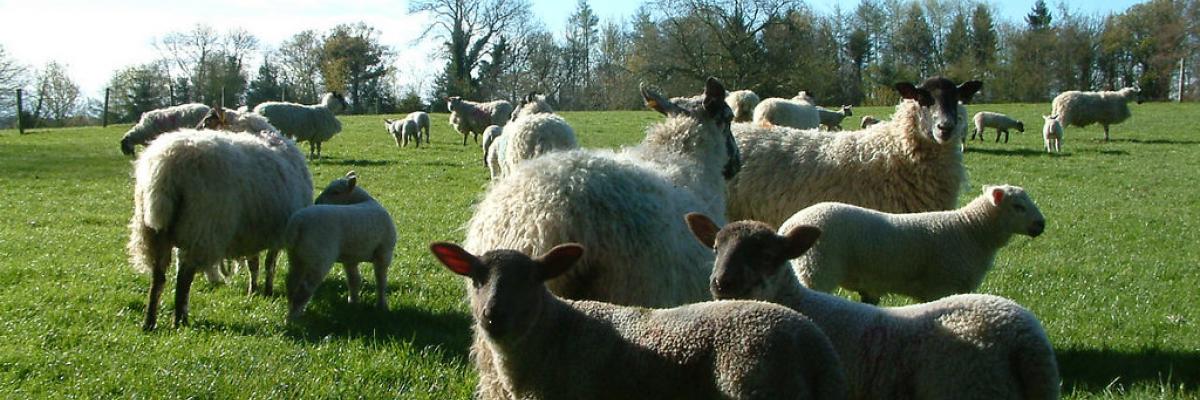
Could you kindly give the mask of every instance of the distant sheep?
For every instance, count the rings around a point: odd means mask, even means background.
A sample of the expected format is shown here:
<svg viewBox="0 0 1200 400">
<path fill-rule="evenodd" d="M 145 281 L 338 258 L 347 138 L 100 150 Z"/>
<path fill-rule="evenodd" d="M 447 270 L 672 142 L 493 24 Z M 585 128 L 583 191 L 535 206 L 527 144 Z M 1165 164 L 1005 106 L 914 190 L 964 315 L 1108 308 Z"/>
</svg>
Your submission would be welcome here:
<svg viewBox="0 0 1200 400">
<path fill-rule="evenodd" d="M 414 140 L 416 148 L 419 148 L 421 140 L 421 131 L 417 120 L 409 118 L 398 120 L 393 120 L 384 118 L 385 127 L 394 139 L 397 147 L 406 147 L 410 140 Z"/>
<path fill-rule="evenodd" d="M 120 142 L 120 148 L 123 154 L 130 156 L 134 155 L 135 145 L 147 145 L 161 134 L 182 129 L 194 128 L 210 111 L 210 107 L 197 103 L 191 103 L 148 111 L 142 114 L 138 123 L 125 133 Z"/>
<path fill-rule="evenodd" d="M 1042 130 L 1046 150 L 1048 153 L 1057 152 L 1061 152 L 1061 148 L 1063 143 L 1063 126 L 1057 115 L 1045 116 L 1043 116 L 1044 121 L 1043 132 Z"/>
<path fill-rule="evenodd" d="M 503 128 L 495 125 L 490 125 L 485 130 L 482 144 L 482 148 L 484 156 L 484 166 L 488 168 L 491 179 L 497 179 L 502 176 L 501 170 L 501 166 L 505 157 L 504 152 L 507 147 L 503 135 Z"/>
<path fill-rule="evenodd" d="M 811 104 L 778 98 L 768 98 L 760 102 L 754 110 L 753 119 L 753 124 L 764 127 L 778 126 L 799 129 L 814 129 L 820 126 L 820 116 L 816 106 Z"/>
<path fill-rule="evenodd" d="M 277 134 L 281 134 L 265 117 L 251 112 L 234 111 L 218 106 L 212 109 L 194 128 L 200 130 L 204 129 L 231 132 L 250 133 L 271 132 Z"/>
<path fill-rule="evenodd" d="M 873 125 L 880 123 L 882 121 L 871 115 L 867 115 L 862 117 L 860 125 L 860 129 L 865 129 Z"/>
<path fill-rule="evenodd" d="M 848 105 L 844 105 L 837 111 L 830 110 L 820 107 L 817 108 L 821 125 L 831 131 L 839 131 L 842 129 L 841 124 L 844 118 L 853 115 L 852 110 L 852 106 Z"/>
<path fill-rule="evenodd" d="M 532 98 L 515 114 L 520 116 L 503 127 L 502 139 L 494 144 L 505 148 L 498 149 L 500 172 L 501 178 L 514 170 L 518 164 L 551 152 L 575 149 L 579 147 L 574 130 L 561 116 L 554 114 L 549 105 L 539 99 Z"/>
<path fill-rule="evenodd" d="M 1003 114 L 985 111 L 976 113 L 973 117 L 975 128 L 971 135 L 970 140 L 974 140 L 978 134 L 980 142 L 984 140 L 984 135 L 985 128 L 992 128 L 996 129 L 996 143 L 1000 143 L 1000 136 L 1003 132 L 1004 138 L 1004 143 L 1008 143 L 1009 139 L 1009 129 L 1015 129 L 1021 133 L 1025 132 L 1023 122 Z"/>
<path fill-rule="evenodd" d="M 421 130 L 420 136 L 424 137 L 427 145 L 430 143 L 430 139 L 431 119 L 428 113 L 421 111 L 416 111 L 408 114 L 405 118 L 415 121 L 417 125 L 417 128 Z"/>
<path fill-rule="evenodd" d="M 739 90 L 728 93 L 730 94 L 726 97 L 726 102 L 734 114 L 734 122 L 751 122 L 753 119 L 753 114 L 756 107 L 760 102 L 759 96 L 752 91 L 748 90 Z"/>
<path fill-rule="evenodd" d="M 478 143 L 480 134 L 490 125 L 504 126 L 510 118 L 513 111 L 512 104 L 504 100 L 499 100 L 486 103 L 477 103 L 464 100 L 460 97 L 455 96 L 446 98 L 448 108 L 450 112 L 450 124 L 463 135 L 463 145 L 465 147 L 468 135 L 474 135 L 474 140 Z"/>
<path fill-rule="evenodd" d="M 1142 102 L 1139 89 L 1133 88 L 1125 88 L 1118 91 L 1104 91 L 1094 92 L 1072 91 L 1064 92 L 1055 97 L 1052 103 L 1052 115 L 1057 115 L 1059 120 L 1064 126 L 1071 125 L 1082 128 L 1095 123 L 1102 124 L 1104 131 L 1104 140 L 1109 141 L 1109 126 L 1121 123 L 1132 116 L 1127 103 L 1131 101 Z"/>
<path fill-rule="evenodd" d="M 341 131 L 342 127 L 336 115 L 349 107 L 342 96 L 335 92 L 324 94 L 320 104 L 312 105 L 306 105 L 284 102 L 267 102 L 261 103 L 254 107 L 254 112 L 267 118 L 269 122 L 283 133 L 299 142 L 309 142 L 310 157 L 320 157 L 322 143 L 328 140 Z"/>
</svg>

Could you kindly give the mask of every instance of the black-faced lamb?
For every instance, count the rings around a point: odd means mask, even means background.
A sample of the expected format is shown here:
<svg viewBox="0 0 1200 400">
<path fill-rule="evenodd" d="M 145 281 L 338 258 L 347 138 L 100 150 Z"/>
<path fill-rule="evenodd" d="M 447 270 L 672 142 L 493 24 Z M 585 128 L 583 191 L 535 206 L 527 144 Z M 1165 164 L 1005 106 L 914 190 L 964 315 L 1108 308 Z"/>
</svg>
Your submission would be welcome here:
<svg viewBox="0 0 1200 400">
<path fill-rule="evenodd" d="M 197 103 L 190 103 L 148 111 L 142 114 L 138 123 L 125 133 L 120 142 L 120 148 L 123 154 L 130 156 L 134 155 L 136 145 L 147 145 L 161 134 L 194 127 L 210 112 L 210 107 Z"/>
<path fill-rule="evenodd" d="M 322 143 L 329 140 L 343 128 L 336 115 L 346 109 L 348 105 L 341 94 L 334 92 L 324 94 L 319 104 L 311 105 L 305 105 L 287 102 L 267 102 L 261 103 L 254 107 L 254 112 L 267 118 L 269 122 L 284 134 L 299 142 L 309 142 L 310 157 L 320 157 Z"/>
<path fill-rule="evenodd" d="M 1109 141 L 1109 126 L 1121 123 L 1132 115 L 1128 107 L 1128 101 L 1135 101 L 1141 105 L 1140 90 L 1135 88 L 1124 88 L 1118 91 L 1102 91 L 1096 92 L 1070 91 L 1064 92 L 1055 97 L 1052 103 L 1052 115 L 1056 115 L 1063 126 L 1072 125 L 1082 128 L 1095 123 L 1102 124 L 1104 131 L 1104 140 Z"/>
<path fill-rule="evenodd" d="M 450 111 L 450 123 L 454 129 L 463 135 L 463 146 L 465 146 L 469 135 L 473 135 L 475 142 L 479 143 L 479 135 L 483 133 L 487 126 L 493 125 L 504 126 L 510 118 L 514 108 L 511 103 L 505 100 L 500 100 L 484 103 L 477 103 L 465 100 L 458 96 L 446 97 L 447 106 Z"/>
<path fill-rule="evenodd" d="M 992 128 L 996 129 L 996 137 L 995 142 L 999 144 L 1001 134 L 1004 134 L 1004 143 L 1008 143 L 1009 139 L 1009 129 L 1015 129 L 1021 133 L 1025 132 L 1023 122 L 1015 119 L 1004 114 L 984 111 L 976 113 L 973 117 L 973 121 L 975 128 L 972 132 L 970 139 L 972 141 L 978 136 L 980 141 L 984 141 L 984 134 L 985 128 Z"/>
</svg>

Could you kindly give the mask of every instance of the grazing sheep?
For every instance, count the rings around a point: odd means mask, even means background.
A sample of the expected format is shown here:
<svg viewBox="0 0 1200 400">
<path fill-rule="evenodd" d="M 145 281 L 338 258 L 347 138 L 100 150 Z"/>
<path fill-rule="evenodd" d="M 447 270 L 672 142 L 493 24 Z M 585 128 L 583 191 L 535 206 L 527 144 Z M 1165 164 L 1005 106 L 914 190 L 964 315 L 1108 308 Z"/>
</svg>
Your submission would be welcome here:
<svg viewBox="0 0 1200 400">
<path fill-rule="evenodd" d="M 194 127 L 198 130 L 215 130 L 229 132 L 251 133 L 270 132 L 280 135 L 280 132 L 263 116 L 249 112 L 235 111 L 216 106 Z"/>
<path fill-rule="evenodd" d="M 1043 131 L 1042 131 L 1047 153 L 1057 152 L 1061 152 L 1061 148 L 1063 141 L 1063 127 L 1058 115 L 1052 115 L 1048 116 L 1043 115 L 1044 122 Z"/>
<path fill-rule="evenodd" d="M 166 269 L 171 264 L 171 248 L 178 247 L 180 260 L 175 293 L 175 325 L 187 324 L 189 291 L 196 271 L 216 265 L 223 259 L 251 256 L 263 250 L 277 250 L 284 247 L 284 227 L 292 213 L 312 203 L 312 181 L 303 156 L 293 141 L 269 132 L 233 135 L 221 132 L 186 130 L 164 135 L 147 147 L 135 163 L 134 206 L 128 250 L 135 269 L 153 272 L 144 328 L 149 331 L 156 327 L 159 300 L 166 280 Z M 267 290 L 271 287 L 274 259 L 267 257 Z"/>
<path fill-rule="evenodd" d="M 755 107 L 753 115 L 753 124 L 764 127 L 779 126 L 800 129 L 814 129 L 820 126 L 820 117 L 816 105 L 778 98 L 769 98 L 762 101 Z"/>
<path fill-rule="evenodd" d="M 817 227 L 803 225 L 781 229 L 778 234 L 767 224 L 753 221 L 733 222 L 720 229 L 706 217 L 693 213 L 687 217 L 690 226 L 702 242 L 716 250 L 716 259 L 711 280 L 711 289 L 715 299 L 742 299 L 774 302 L 791 308 L 809 317 L 828 335 L 845 369 L 852 399 L 1058 399 L 1060 381 L 1053 349 L 1040 323 L 1032 313 L 1013 301 L 997 296 L 973 294 L 951 296 L 934 302 L 895 308 L 879 308 L 804 288 L 787 265 L 788 260 L 800 256 L 813 244 L 828 241 Z"/>
<path fill-rule="evenodd" d="M 514 121 L 523 116 L 544 113 L 554 113 L 553 109 L 546 100 L 545 97 L 536 92 L 531 92 L 526 96 L 511 114 L 510 121 Z"/>
<path fill-rule="evenodd" d="M 819 107 L 817 109 L 820 121 L 820 125 L 831 131 L 840 131 L 842 121 L 845 117 L 852 116 L 852 106 L 848 105 L 843 105 L 840 110 L 834 111 Z"/>
<path fill-rule="evenodd" d="M 148 111 L 142 114 L 138 123 L 125 133 L 120 142 L 120 148 L 123 154 L 130 156 L 134 155 L 135 145 L 146 145 L 152 141 L 161 134 L 187 128 L 193 128 L 209 113 L 210 108 L 203 104 L 191 103 Z"/>
<path fill-rule="evenodd" d="M 970 140 L 974 140 L 977 135 L 980 141 L 984 141 L 984 135 L 985 128 L 992 128 L 996 129 L 996 143 L 1000 143 L 1000 136 L 1002 132 L 1004 136 L 1004 143 L 1008 143 L 1009 139 L 1009 129 L 1015 129 L 1021 133 L 1025 133 L 1023 122 L 1015 119 L 1003 114 L 985 111 L 976 113 L 973 117 L 975 128 L 971 135 Z"/>
<path fill-rule="evenodd" d="M 600 302 L 563 300 L 551 295 L 542 282 L 562 275 L 585 254 L 582 246 L 572 243 L 557 246 L 535 259 L 514 250 L 492 250 L 478 258 L 455 244 L 433 243 L 430 251 L 451 271 L 469 279 L 468 289 L 476 339 L 495 362 L 487 367 L 497 374 L 478 391 L 479 398 L 556 399 L 843 399 L 846 395 L 846 378 L 829 340 L 807 317 L 781 306 L 755 301 L 717 301 L 659 310 L 619 306 Z"/>
<path fill-rule="evenodd" d="M 502 136 L 503 130 L 500 126 L 494 125 L 490 125 L 485 129 L 482 145 L 484 157 L 484 166 L 488 168 L 491 179 L 498 179 L 501 175 L 501 167 L 504 157 L 504 152 L 507 146 L 504 142 L 507 140 Z"/>
<path fill-rule="evenodd" d="M 463 146 L 466 146 L 467 136 L 473 134 L 475 142 L 479 143 L 479 135 L 490 125 L 504 126 L 510 118 L 513 111 L 512 104 L 504 100 L 499 100 L 486 103 L 477 103 L 464 100 L 460 97 L 456 96 L 446 98 L 448 108 L 450 112 L 450 123 L 455 130 L 463 134 Z"/>
<path fill-rule="evenodd" d="M 290 267 L 287 283 L 290 310 L 287 319 L 292 320 L 300 316 L 317 288 L 327 275 L 335 262 L 341 263 L 345 269 L 350 291 L 349 303 L 358 303 L 362 280 L 357 264 L 370 261 L 374 267 L 378 309 L 386 310 L 387 269 L 391 264 L 397 236 L 393 220 L 385 208 L 357 184 L 357 174 L 351 170 L 345 177 L 333 180 L 315 200 L 315 205 L 301 209 L 288 220 L 285 236 Z"/>
<path fill-rule="evenodd" d="M 865 129 L 878 123 L 883 122 L 872 115 L 868 115 L 862 117 L 860 125 L 860 129 Z"/>
<path fill-rule="evenodd" d="M 414 118 L 407 118 L 399 120 L 384 119 L 385 126 L 396 142 L 397 147 L 406 147 L 410 139 L 415 141 L 415 146 L 419 148 L 421 140 L 421 131 L 419 128 L 419 122 Z"/>
<path fill-rule="evenodd" d="M 904 214 L 889 214 L 841 203 L 820 203 L 798 212 L 781 225 L 781 230 L 808 224 L 820 228 L 825 239 L 805 255 L 794 262 L 797 274 L 806 287 L 829 293 L 839 286 L 859 293 L 864 302 L 876 304 L 881 296 L 888 293 L 898 293 L 924 301 L 931 301 L 949 295 L 974 291 L 993 265 L 996 254 L 1016 233 L 1036 237 L 1044 231 L 1046 219 L 1022 187 L 1004 186 L 985 186 L 981 195 L 958 210 Z"/>
<path fill-rule="evenodd" d="M 1104 131 L 1104 140 L 1109 142 L 1109 126 L 1118 124 L 1129 118 L 1131 114 L 1127 103 L 1132 100 L 1141 105 L 1140 89 L 1134 88 L 1124 88 L 1118 91 L 1101 91 L 1095 92 L 1069 91 L 1061 93 L 1055 97 L 1052 103 L 1052 115 L 1059 116 L 1058 120 L 1065 126 L 1072 125 L 1082 128 L 1095 123 L 1102 124 Z"/>
<path fill-rule="evenodd" d="M 533 101 L 520 110 L 520 116 L 503 127 L 502 139 L 493 145 L 504 146 L 504 149 L 498 149 L 499 176 L 503 177 L 516 168 L 518 164 L 551 152 L 575 149 L 579 147 L 573 128 L 560 116 L 556 114 L 543 102 Z"/>
<path fill-rule="evenodd" d="M 415 121 L 417 125 L 417 128 L 421 130 L 421 133 L 417 137 L 424 137 L 427 145 L 430 143 L 430 139 L 431 119 L 428 113 L 421 111 L 416 111 L 408 114 L 405 118 Z"/>
<path fill-rule="evenodd" d="M 779 127 L 763 128 L 748 124 L 734 124 L 733 131 L 745 161 L 742 171 L 729 182 L 729 219 L 755 219 L 778 225 L 798 210 L 823 201 L 837 201 L 889 212 L 915 212 L 953 209 L 966 180 L 960 141 L 967 127 L 966 112 L 959 100 L 967 101 L 983 85 L 975 80 L 956 86 L 946 78 L 934 77 L 917 87 L 909 83 L 898 83 L 897 89 L 905 100 L 897 106 L 892 120 L 849 134 L 797 130 Z"/>
<path fill-rule="evenodd" d="M 343 96 L 335 92 L 330 92 L 323 96 L 320 104 L 312 105 L 304 105 L 286 102 L 267 102 L 261 103 L 254 107 L 254 112 L 267 118 L 269 122 L 284 134 L 299 142 L 309 141 L 310 157 L 320 157 L 322 143 L 328 140 L 341 131 L 342 127 L 336 115 L 348 107 Z"/>
<path fill-rule="evenodd" d="M 748 90 L 739 90 L 728 93 L 730 94 L 726 97 L 726 102 L 734 114 L 734 122 L 751 122 L 753 119 L 753 114 L 756 107 L 760 102 L 759 96 L 752 91 Z"/>
</svg>

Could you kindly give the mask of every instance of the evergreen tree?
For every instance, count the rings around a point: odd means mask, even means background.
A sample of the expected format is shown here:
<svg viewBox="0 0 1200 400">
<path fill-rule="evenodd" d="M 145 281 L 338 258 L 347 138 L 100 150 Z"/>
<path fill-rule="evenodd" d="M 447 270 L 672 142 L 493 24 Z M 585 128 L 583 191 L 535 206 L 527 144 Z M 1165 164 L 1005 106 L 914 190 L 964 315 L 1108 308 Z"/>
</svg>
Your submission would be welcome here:
<svg viewBox="0 0 1200 400">
<path fill-rule="evenodd" d="M 250 83 L 246 98 L 246 105 L 252 109 L 260 103 L 268 101 L 278 101 L 282 99 L 282 88 L 279 81 L 279 74 L 276 66 L 270 62 L 269 57 L 264 57 L 263 63 L 258 70 L 258 74 Z"/>
</svg>

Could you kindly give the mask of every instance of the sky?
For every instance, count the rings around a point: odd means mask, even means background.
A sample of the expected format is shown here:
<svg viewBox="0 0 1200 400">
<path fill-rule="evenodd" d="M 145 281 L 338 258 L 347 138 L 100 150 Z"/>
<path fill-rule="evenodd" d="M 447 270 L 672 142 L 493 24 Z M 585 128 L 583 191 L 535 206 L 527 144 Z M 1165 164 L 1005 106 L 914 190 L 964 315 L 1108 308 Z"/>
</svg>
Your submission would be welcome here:
<svg viewBox="0 0 1200 400">
<path fill-rule="evenodd" d="M 71 77 L 78 83 L 86 96 L 99 97 L 114 72 L 125 67 L 151 61 L 161 56 L 152 44 L 167 33 L 188 30 L 198 23 L 208 24 L 219 32 L 240 26 L 257 36 L 264 45 L 272 48 L 299 31 L 306 29 L 325 31 L 340 23 L 364 22 L 381 30 L 381 42 L 393 47 L 398 53 L 396 65 L 402 85 L 428 90 L 442 62 L 433 59 L 439 43 L 432 39 L 416 41 L 427 24 L 425 15 L 407 15 L 407 1 L 363 0 L 320 1 L 314 0 L 210 0 L 189 2 L 165 0 L 0 0 L 0 15 L 5 16 L 0 26 L 0 43 L 18 62 L 38 68 L 53 60 L 65 64 Z M 534 14 L 553 32 L 560 33 L 576 2 L 569 0 L 531 0 Z M 600 20 L 630 17 L 644 0 L 589 0 Z M 1068 1 L 1070 8 L 1083 13 L 1102 15 L 1123 10 L 1141 1 L 1134 0 Z M 1018 22 L 1031 7 L 1035 0 L 990 0 L 1004 19 Z M 851 12 L 860 0 L 828 0 L 807 2 L 817 13 L 828 14 L 837 6 Z M 1057 13 L 1058 0 L 1050 0 L 1052 12 Z"/>
</svg>

